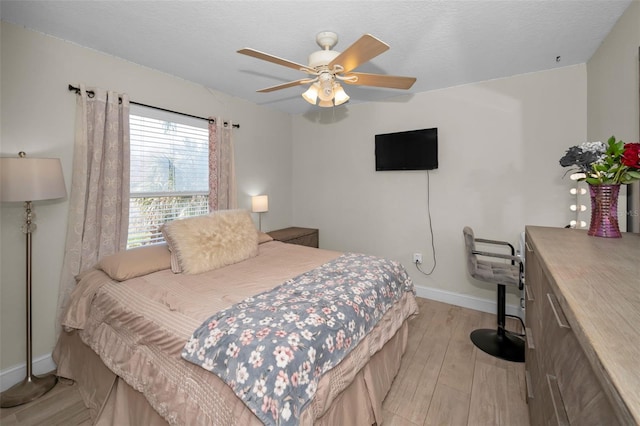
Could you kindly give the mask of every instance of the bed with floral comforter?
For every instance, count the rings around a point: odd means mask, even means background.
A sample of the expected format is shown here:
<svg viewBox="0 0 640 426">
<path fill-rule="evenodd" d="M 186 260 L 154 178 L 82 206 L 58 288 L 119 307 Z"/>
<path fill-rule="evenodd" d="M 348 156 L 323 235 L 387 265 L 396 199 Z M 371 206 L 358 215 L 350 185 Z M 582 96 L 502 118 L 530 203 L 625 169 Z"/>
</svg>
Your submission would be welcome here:
<svg viewBox="0 0 640 426">
<path fill-rule="evenodd" d="M 59 375 L 76 380 L 97 424 L 253 425 L 268 424 L 371 424 L 382 420 L 381 404 L 399 368 L 408 333 L 407 320 L 417 312 L 412 284 L 398 263 L 356 254 L 347 254 L 272 241 L 260 244 L 257 256 L 211 271 L 195 275 L 174 274 L 168 265 L 157 271 L 120 281 L 98 268 L 82 273 L 64 320 L 65 327 L 54 353 Z M 200 360 L 200 347 L 208 346 L 213 351 L 223 352 L 217 361 Z M 217 363 L 228 371 L 226 380 L 206 369 Z M 195 332 L 205 322 L 207 335 L 211 329 L 217 345 Z M 259 403 L 251 407 L 238 394 L 257 396 Z M 186 360 L 181 355 L 191 352 L 200 366 Z M 248 358 L 241 362 L 240 354 L 244 345 L 249 348 Z M 262 373 L 252 369 L 261 365 Z M 284 399 L 276 403 L 279 392 Z"/>
</svg>

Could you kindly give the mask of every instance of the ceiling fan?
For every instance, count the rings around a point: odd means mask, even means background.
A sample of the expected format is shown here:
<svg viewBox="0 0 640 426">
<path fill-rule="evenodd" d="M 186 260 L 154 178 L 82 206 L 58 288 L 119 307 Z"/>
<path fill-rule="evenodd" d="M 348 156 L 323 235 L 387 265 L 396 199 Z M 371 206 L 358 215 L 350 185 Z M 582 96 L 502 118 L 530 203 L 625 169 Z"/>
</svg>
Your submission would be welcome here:
<svg viewBox="0 0 640 426">
<path fill-rule="evenodd" d="M 325 107 L 337 106 L 347 102 L 349 98 L 339 82 L 355 85 L 370 86 L 399 89 L 409 89 L 417 79 L 413 77 L 409 77 L 353 72 L 355 68 L 379 55 L 390 48 L 387 44 L 369 34 L 364 35 L 342 52 L 331 50 L 338 42 L 337 33 L 326 31 L 317 34 L 316 42 L 323 50 L 314 52 L 309 56 L 308 65 L 303 65 L 249 48 L 239 49 L 239 53 L 308 73 L 310 77 L 297 80 L 258 90 L 257 92 L 265 93 L 311 83 L 309 89 L 302 94 L 303 98 L 314 106 L 319 99 L 318 106 Z"/>
</svg>

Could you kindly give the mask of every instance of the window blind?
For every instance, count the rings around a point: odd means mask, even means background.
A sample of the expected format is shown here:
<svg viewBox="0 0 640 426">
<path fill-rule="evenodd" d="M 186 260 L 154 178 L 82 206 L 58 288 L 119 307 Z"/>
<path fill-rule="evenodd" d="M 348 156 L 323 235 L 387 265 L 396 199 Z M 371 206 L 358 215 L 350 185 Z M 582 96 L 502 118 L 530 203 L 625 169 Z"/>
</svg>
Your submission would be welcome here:
<svg viewBox="0 0 640 426">
<path fill-rule="evenodd" d="M 162 224 L 175 219 L 200 215 L 208 213 L 208 130 L 206 121 L 193 119 L 176 114 L 155 111 L 147 108 L 132 105 L 130 115 L 130 202 L 128 248 L 164 241 L 159 229 Z"/>
</svg>

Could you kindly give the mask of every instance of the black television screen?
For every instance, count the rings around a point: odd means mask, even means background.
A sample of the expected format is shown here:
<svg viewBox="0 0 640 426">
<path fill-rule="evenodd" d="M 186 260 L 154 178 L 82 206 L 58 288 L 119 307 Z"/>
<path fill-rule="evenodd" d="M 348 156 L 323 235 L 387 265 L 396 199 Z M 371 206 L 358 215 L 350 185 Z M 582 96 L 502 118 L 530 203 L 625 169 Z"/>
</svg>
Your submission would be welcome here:
<svg viewBox="0 0 640 426">
<path fill-rule="evenodd" d="M 375 153 L 376 171 L 409 170 L 430 170 L 438 168 L 438 143 L 437 128 L 425 129 L 375 135 Z"/>
</svg>

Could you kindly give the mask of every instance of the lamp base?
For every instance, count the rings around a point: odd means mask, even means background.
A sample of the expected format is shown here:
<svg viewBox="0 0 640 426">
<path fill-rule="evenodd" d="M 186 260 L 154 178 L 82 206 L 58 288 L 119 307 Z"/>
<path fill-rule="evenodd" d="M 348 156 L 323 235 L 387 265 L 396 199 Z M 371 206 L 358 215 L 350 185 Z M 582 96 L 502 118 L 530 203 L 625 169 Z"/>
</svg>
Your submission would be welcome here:
<svg viewBox="0 0 640 426">
<path fill-rule="evenodd" d="M 34 400 L 45 394 L 55 386 L 58 378 L 53 374 L 46 374 L 48 375 L 38 376 L 33 375 L 25 377 L 23 381 L 13 386 L 0 394 L 0 408 L 8 408 L 24 404 Z"/>
</svg>

